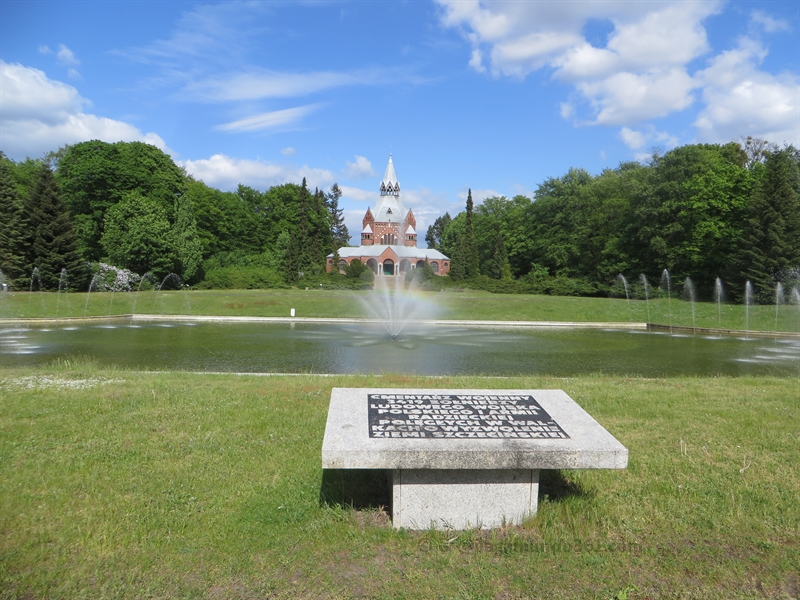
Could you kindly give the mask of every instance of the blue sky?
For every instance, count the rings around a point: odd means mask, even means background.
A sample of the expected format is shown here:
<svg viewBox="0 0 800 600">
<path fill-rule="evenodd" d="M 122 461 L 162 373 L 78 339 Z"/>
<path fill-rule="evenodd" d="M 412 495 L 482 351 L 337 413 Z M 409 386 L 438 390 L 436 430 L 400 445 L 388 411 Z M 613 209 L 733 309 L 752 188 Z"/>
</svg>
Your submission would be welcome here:
<svg viewBox="0 0 800 600">
<path fill-rule="evenodd" d="M 747 135 L 800 146 L 800 3 L 793 1 L 732 2 L 714 1 L 535 1 L 505 0 L 228 2 L 74 1 L 0 1 L 0 149 L 15 160 L 39 156 L 62 145 L 90 139 L 147 141 L 160 147 L 197 178 L 226 191 L 241 183 L 262 189 L 306 176 L 311 186 L 342 185 L 348 228 L 357 235 L 366 206 L 374 206 L 388 155 L 392 152 L 405 203 L 415 211 L 421 233 L 441 213 L 462 211 L 468 187 L 478 202 L 488 195 L 531 194 L 544 179 L 580 166 L 595 174 L 622 161 L 646 159 L 652 149 L 698 142 L 726 142 Z"/>
</svg>

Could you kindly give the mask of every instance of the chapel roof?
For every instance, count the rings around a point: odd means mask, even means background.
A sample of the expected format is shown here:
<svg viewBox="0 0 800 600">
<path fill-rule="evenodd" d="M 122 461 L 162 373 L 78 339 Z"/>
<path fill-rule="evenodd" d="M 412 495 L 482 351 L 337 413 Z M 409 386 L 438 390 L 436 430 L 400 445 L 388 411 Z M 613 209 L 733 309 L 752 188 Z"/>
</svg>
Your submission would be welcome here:
<svg viewBox="0 0 800 600">
<path fill-rule="evenodd" d="M 395 171 L 393 163 L 392 156 L 390 155 L 383 180 L 380 187 L 380 198 L 375 208 L 374 217 L 376 222 L 403 222 L 408 212 L 400 198 L 400 188 Z"/>
</svg>

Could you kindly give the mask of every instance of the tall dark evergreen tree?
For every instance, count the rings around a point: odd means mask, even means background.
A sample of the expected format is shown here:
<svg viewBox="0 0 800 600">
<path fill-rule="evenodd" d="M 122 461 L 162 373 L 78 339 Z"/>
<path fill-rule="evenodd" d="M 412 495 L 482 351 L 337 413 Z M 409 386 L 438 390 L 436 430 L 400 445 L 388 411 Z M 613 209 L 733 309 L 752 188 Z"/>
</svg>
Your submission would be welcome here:
<svg viewBox="0 0 800 600">
<path fill-rule="evenodd" d="M 339 208 L 339 200 L 343 194 L 337 183 L 333 183 L 329 192 L 325 194 L 325 202 L 330 214 L 331 223 L 332 241 L 333 244 L 332 251 L 336 251 L 341 247 L 349 246 L 350 241 L 350 235 L 347 227 L 344 222 L 343 209 Z"/>
<path fill-rule="evenodd" d="M 10 165 L 0 156 L 0 215 L 3 215 L 0 219 L 0 271 L 12 282 L 24 275 L 24 241 L 22 215 L 22 203 L 14 179 Z"/>
<path fill-rule="evenodd" d="M 471 189 L 469 189 L 466 205 L 466 214 L 464 244 L 464 257 L 465 277 L 470 278 L 480 275 L 480 260 L 473 230 L 474 207 L 472 198 Z"/>
<path fill-rule="evenodd" d="M 766 158 L 764 175 L 756 187 L 749 206 L 748 217 L 742 237 L 742 243 L 736 258 L 739 273 L 756 287 L 759 298 L 770 302 L 779 272 L 800 266 L 800 173 L 798 169 L 797 152 L 792 146 L 772 153 Z"/>
<path fill-rule="evenodd" d="M 43 289 L 58 290 L 62 269 L 66 269 L 70 287 L 74 289 L 82 283 L 85 276 L 85 267 L 78 249 L 78 240 L 71 217 L 61 197 L 61 192 L 50 167 L 46 164 L 41 167 L 26 206 L 28 216 L 28 225 L 33 233 L 31 252 L 28 256 L 30 268 L 36 267 L 39 271 Z"/>
</svg>

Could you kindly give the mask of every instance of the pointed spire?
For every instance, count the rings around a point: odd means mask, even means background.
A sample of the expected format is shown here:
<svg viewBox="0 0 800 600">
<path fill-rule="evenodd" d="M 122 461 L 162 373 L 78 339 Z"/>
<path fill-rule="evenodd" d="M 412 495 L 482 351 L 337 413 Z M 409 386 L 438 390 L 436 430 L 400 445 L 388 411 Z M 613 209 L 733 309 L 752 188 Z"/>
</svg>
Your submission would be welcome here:
<svg viewBox="0 0 800 600">
<path fill-rule="evenodd" d="M 387 195 L 399 196 L 400 188 L 395 171 L 391 154 L 390 154 L 385 173 L 380 188 L 380 192 L 382 196 Z"/>
</svg>

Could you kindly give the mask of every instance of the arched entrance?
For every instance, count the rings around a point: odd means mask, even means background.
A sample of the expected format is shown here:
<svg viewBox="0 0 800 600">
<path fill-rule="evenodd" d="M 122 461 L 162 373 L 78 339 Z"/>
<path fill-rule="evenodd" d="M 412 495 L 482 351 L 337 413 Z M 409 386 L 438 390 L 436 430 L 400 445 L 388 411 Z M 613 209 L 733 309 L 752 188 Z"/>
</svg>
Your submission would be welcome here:
<svg viewBox="0 0 800 600">
<path fill-rule="evenodd" d="M 378 273 L 378 265 L 377 261 L 373 258 L 369 258 L 366 264 L 372 270 L 373 274 L 377 275 Z"/>
<path fill-rule="evenodd" d="M 411 268 L 411 264 L 410 263 L 407 259 L 404 259 L 400 261 L 399 268 L 400 273 L 404 273 L 408 272 Z"/>
<path fill-rule="evenodd" d="M 438 274 L 439 270 L 439 266 L 438 262 L 435 261 L 429 262 L 432 269 L 435 274 Z"/>
<path fill-rule="evenodd" d="M 383 274 L 387 276 L 391 276 L 395 274 L 394 266 L 395 264 L 392 259 L 386 259 L 383 264 Z"/>
<path fill-rule="evenodd" d="M 423 260 L 418 260 L 416 264 L 416 268 L 420 268 L 424 267 L 425 261 Z"/>
</svg>

